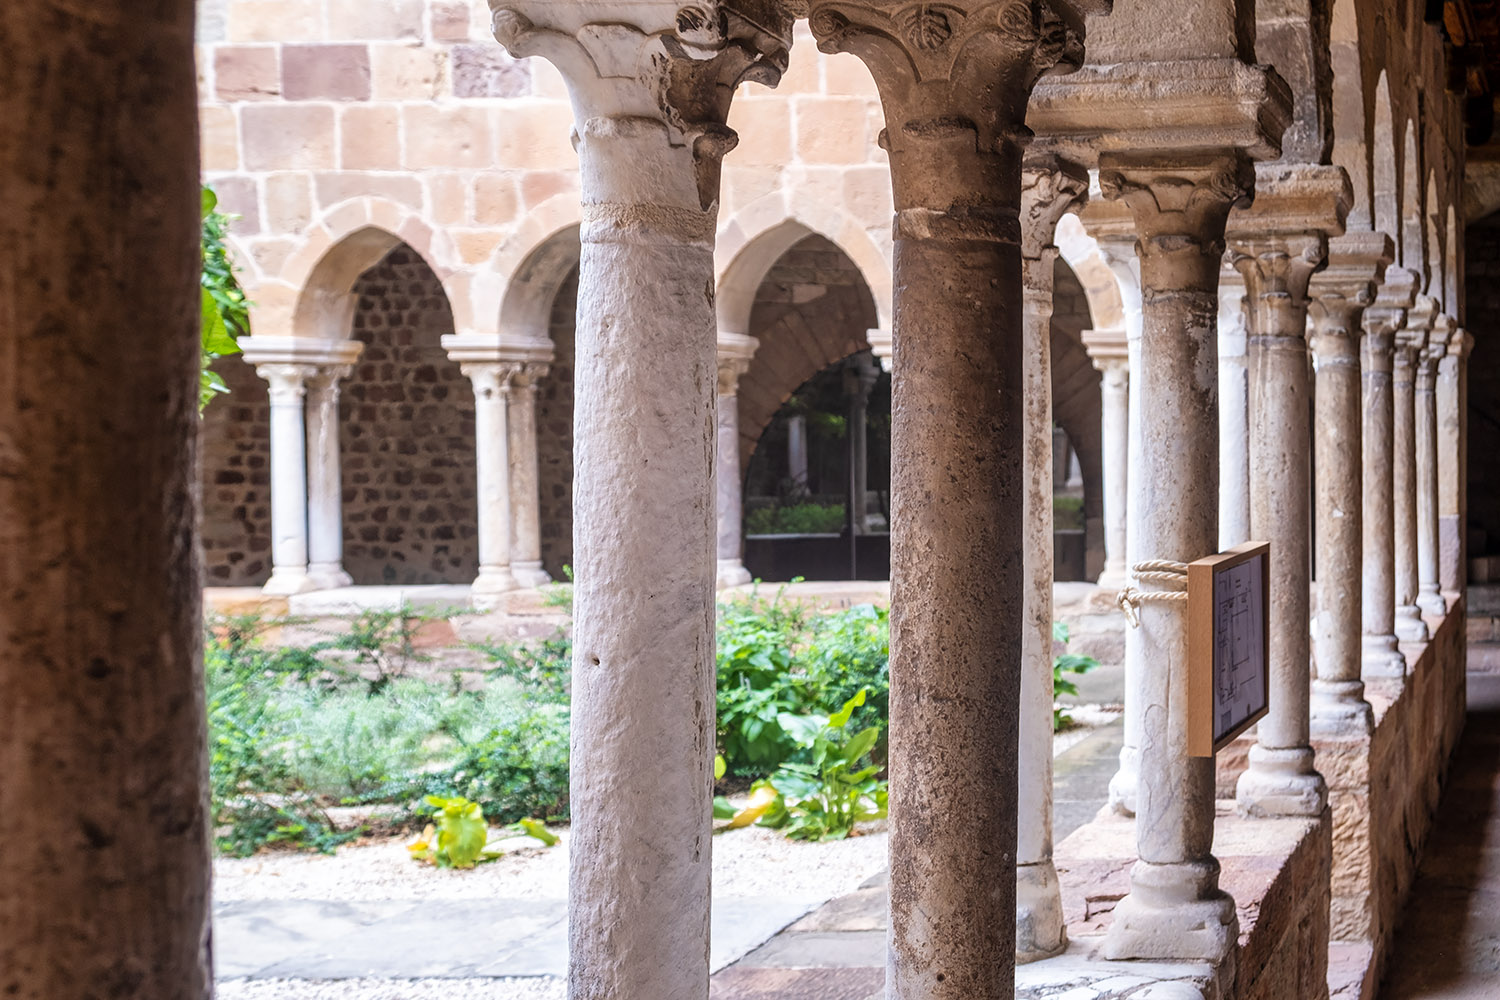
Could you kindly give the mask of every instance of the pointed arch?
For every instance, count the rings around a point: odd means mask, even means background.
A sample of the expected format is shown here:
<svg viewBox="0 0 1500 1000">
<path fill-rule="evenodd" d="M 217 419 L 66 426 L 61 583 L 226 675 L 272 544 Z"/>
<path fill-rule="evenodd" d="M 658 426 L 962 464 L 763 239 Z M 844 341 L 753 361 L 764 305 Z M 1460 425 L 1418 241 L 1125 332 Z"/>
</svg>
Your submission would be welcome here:
<svg viewBox="0 0 1500 1000">
<path fill-rule="evenodd" d="M 1366 109 L 1366 89 L 1360 50 L 1358 12 L 1355 0 L 1334 0 L 1330 36 L 1330 56 L 1333 73 L 1332 102 L 1333 126 L 1333 163 L 1344 168 L 1350 179 L 1353 192 L 1353 201 L 1348 218 L 1348 229 L 1353 230 L 1368 228 L 1373 222 L 1371 144 Z"/>
<path fill-rule="evenodd" d="M 1417 121 L 1410 117 L 1406 122 L 1400 173 L 1400 265 L 1418 276 L 1418 287 L 1425 289 L 1428 275 L 1425 252 L 1426 230 L 1422 206 L 1423 198 L 1420 150 L 1417 138 Z"/>
<path fill-rule="evenodd" d="M 1375 228 L 1391 237 L 1394 244 L 1400 243 L 1399 175 L 1394 127 L 1394 117 L 1387 73 L 1382 69 L 1376 86 L 1374 117 L 1374 140 L 1372 144 L 1374 221 Z"/>
</svg>

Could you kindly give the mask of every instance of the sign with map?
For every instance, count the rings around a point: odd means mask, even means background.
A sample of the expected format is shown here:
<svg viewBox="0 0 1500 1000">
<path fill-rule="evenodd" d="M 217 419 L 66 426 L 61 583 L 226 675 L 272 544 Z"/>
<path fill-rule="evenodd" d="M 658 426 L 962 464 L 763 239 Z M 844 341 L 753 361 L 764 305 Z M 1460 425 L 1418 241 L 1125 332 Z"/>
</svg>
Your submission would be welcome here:
<svg viewBox="0 0 1500 1000">
<path fill-rule="evenodd" d="M 1189 565 L 1189 753 L 1194 756 L 1213 756 L 1267 713 L 1269 700 L 1269 544 L 1252 542 Z"/>
</svg>

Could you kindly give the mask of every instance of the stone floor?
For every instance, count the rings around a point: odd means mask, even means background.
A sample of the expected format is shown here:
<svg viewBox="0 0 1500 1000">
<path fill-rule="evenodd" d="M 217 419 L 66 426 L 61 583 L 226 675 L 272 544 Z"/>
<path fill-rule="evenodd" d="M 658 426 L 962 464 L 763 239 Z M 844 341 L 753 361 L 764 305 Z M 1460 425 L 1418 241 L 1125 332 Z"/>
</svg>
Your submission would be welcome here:
<svg viewBox="0 0 1500 1000">
<path fill-rule="evenodd" d="M 1434 826 L 1400 927 L 1381 998 L 1385 1000 L 1493 1000 L 1500 997 L 1500 675 L 1470 673 L 1468 680 L 1468 718 Z"/>
</svg>

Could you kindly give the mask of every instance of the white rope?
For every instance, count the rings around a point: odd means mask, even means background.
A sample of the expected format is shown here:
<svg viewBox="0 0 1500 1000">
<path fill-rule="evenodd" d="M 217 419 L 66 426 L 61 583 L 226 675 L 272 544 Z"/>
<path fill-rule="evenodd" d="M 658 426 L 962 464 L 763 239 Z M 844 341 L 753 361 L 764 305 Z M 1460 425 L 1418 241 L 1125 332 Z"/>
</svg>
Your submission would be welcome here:
<svg viewBox="0 0 1500 1000">
<path fill-rule="evenodd" d="M 1124 612 L 1132 628 L 1140 628 L 1138 608 L 1146 602 L 1185 602 L 1188 598 L 1188 567 L 1186 563 L 1164 560 L 1149 560 L 1132 566 L 1132 575 L 1136 584 L 1151 583 L 1163 588 L 1158 590 L 1143 591 L 1132 585 L 1127 585 L 1118 595 L 1117 604 Z"/>
</svg>

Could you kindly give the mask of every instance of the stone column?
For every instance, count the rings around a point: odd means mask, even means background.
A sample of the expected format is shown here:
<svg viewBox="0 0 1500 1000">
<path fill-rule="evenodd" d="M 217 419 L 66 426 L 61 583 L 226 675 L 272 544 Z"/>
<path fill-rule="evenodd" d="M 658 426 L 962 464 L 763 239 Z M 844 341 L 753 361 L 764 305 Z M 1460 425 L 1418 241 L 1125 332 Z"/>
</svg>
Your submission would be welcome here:
<svg viewBox="0 0 1500 1000">
<path fill-rule="evenodd" d="M 850 398 L 849 449 L 851 464 L 849 474 L 851 507 L 848 520 L 856 534 L 866 534 L 869 529 L 868 496 L 868 405 L 870 396 L 879 377 L 880 369 L 873 356 L 858 355 L 848 361 L 844 376 L 846 389 Z"/>
<path fill-rule="evenodd" d="M 1137 226 L 1144 316 L 1140 363 L 1132 367 L 1134 396 L 1151 420 L 1142 430 L 1131 477 L 1131 558 L 1139 563 L 1160 560 L 1185 564 L 1215 551 L 1217 537 L 1218 409 L 1215 358 L 1217 292 L 1227 213 L 1252 190 L 1253 176 L 1248 159 L 1238 150 L 1213 154 L 1174 154 L 1171 159 L 1125 154 L 1101 155 L 1100 184 L 1106 196 L 1125 199 Z M 1213 759 L 1188 756 L 1187 617 L 1185 567 L 1179 589 L 1143 581 L 1139 616 L 1142 716 L 1155 721 L 1142 727 L 1136 797 L 1138 861 L 1131 870 L 1131 891 L 1118 905 L 1102 950 L 1108 958 L 1191 958 L 1218 962 L 1230 960 L 1238 936 L 1234 904 L 1218 887 L 1218 864 L 1211 854 L 1214 816 Z"/>
<path fill-rule="evenodd" d="M 1465 508 L 1467 453 L 1465 429 L 1467 406 L 1467 357 L 1472 350 L 1474 338 L 1464 329 L 1455 329 L 1450 339 L 1447 353 L 1439 365 L 1437 388 L 1438 425 L 1439 528 L 1440 578 L 1441 589 L 1449 594 L 1461 594 L 1466 586 Z"/>
<path fill-rule="evenodd" d="M 717 585 L 721 588 L 748 584 L 752 577 L 743 564 L 743 487 L 741 471 L 737 389 L 740 378 L 747 370 L 759 343 L 754 337 L 722 332 L 718 336 L 717 359 L 717 439 L 716 462 L 717 524 Z"/>
<path fill-rule="evenodd" d="M 551 582 L 551 576 L 543 569 L 541 556 L 538 440 L 536 417 L 536 399 L 540 381 L 549 373 L 550 365 L 541 363 L 526 363 L 511 381 L 508 415 L 510 499 L 512 524 L 510 572 L 519 587 L 534 588 Z"/>
<path fill-rule="evenodd" d="M 1395 627 L 1394 492 L 1393 488 L 1394 438 L 1393 360 L 1396 336 L 1405 323 L 1406 310 L 1412 301 L 1413 276 L 1399 267 L 1389 267 L 1374 305 L 1366 310 L 1362 319 L 1366 336 L 1362 348 L 1362 469 L 1363 473 L 1362 544 L 1362 677 L 1405 678 L 1406 662 L 1398 648 Z"/>
<path fill-rule="evenodd" d="M 1054 269 L 1059 252 L 1053 241 L 1059 219 L 1088 198 L 1087 170 L 1047 156 L 1027 159 L 1022 184 L 1021 221 L 1024 310 L 1022 350 L 1023 450 L 1023 599 L 1018 766 L 1018 842 L 1017 846 L 1016 961 L 1029 962 L 1056 955 L 1067 945 L 1059 885 L 1052 857 L 1053 615 L 1054 550 L 1053 526 L 1051 317 L 1053 313 Z"/>
<path fill-rule="evenodd" d="M 1312 726 L 1319 735 L 1369 734 L 1373 729 L 1373 714 L 1362 683 L 1361 550 L 1362 543 L 1361 392 L 1360 352 L 1363 314 L 1374 298 L 1374 288 L 1392 254 L 1389 236 L 1363 231 L 1331 240 L 1328 269 L 1312 277 L 1310 312 L 1313 320 L 1316 381 L 1314 435 L 1318 612 L 1314 627 L 1316 674 L 1312 690 Z"/>
<path fill-rule="evenodd" d="M 1220 481 L 1219 548 L 1224 551 L 1251 539 L 1251 498 L 1249 338 L 1245 278 L 1232 266 L 1221 271 L 1218 307 L 1218 358 L 1220 397 L 1219 447 L 1220 451 Z"/>
<path fill-rule="evenodd" d="M 1101 372 L 1101 426 L 1105 543 L 1105 566 L 1097 583 L 1102 588 L 1118 589 L 1125 586 L 1129 578 L 1126 556 L 1128 494 L 1130 368 L 1126 330 L 1084 330 L 1083 341 L 1095 368 Z"/>
<path fill-rule="evenodd" d="M 1023 454 L 1021 233 L 1017 220 L 1026 101 L 1034 80 L 1066 55 L 1081 56 L 1080 43 L 1044 5 L 1021 4 L 1001 9 L 980 0 L 913 7 L 884 0 L 830 3 L 810 3 L 810 26 L 822 52 L 852 52 L 866 63 L 881 90 L 886 126 L 881 142 L 890 154 L 895 204 L 895 355 L 893 369 L 890 798 L 890 918 L 886 994 L 893 1000 L 1010 1000 L 1014 992 L 1017 713 L 1023 624 L 1022 489 Z"/>
<path fill-rule="evenodd" d="M 199 181 L 193 48 L 194 3 L 183 0 L 147 4 L 108 0 L 68 9 L 37 0 L 0 4 L 0 79 L 0 445 L 0 789 L 0 996 L 17 1000 L 104 997 L 198 1000 L 211 995 L 209 827 L 202 659 L 202 581 L 198 552 Z"/>
<path fill-rule="evenodd" d="M 1314 272 L 1325 265 L 1328 235 L 1341 233 L 1352 198 L 1348 177 L 1340 167 L 1279 163 L 1258 165 L 1255 205 L 1230 217 L 1230 257 L 1245 279 L 1249 334 L 1251 538 L 1270 543 L 1273 563 L 1270 585 L 1270 713 L 1257 724 L 1257 739 L 1236 790 L 1240 811 L 1251 816 L 1321 816 L 1327 804 L 1327 784 L 1315 768 L 1310 736 L 1310 675 L 1311 437 L 1307 331 L 1309 283 Z"/>
<path fill-rule="evenodd" d="M 1400 641 L 1425 642 L 1430 638 L 1417 601 L 1419 590 L 1418 553 L 1415 378 L 1419 359 L 1426 346 L 1435 316 L 1435 302 L 1426 296 L 1418 296 L 1415 306 L 1408 312 L 1406 327 L 1396 337 L 1392 379 L 1393 409 L 1393 449 L 1395 588 L 1395 632 Z"/>
<path fill-rule="evenodd" d="M 308 577 L 318 589 L 330 589 L 352 585 L 352 579 L 342 566 L 343 538 L 339 408 L 339 382 L 350 374 L 349 366 L 328 366 L 318 368 L 307 380 L 307 404 L 306 409 L 308 474 Z"/>
<path fill-rule="evenodd" d="M 269 383 L 270 422 L 272 549 L 273 571 L 263 589 L 266 594 L 291 595 L 313 590 L 317 586 L 308 576 L 308 485 L 306 455 L 307 440 L 304 413 L 307 377 L 317 370 L 302 364 L 276 363 L 257 365 L 257 373 Z"/>
<path fill-rule="evenodd" d="M 787 477 L 796 488 L 808 489 L 808 472 L 809 468 L 806 423 L 805 415 L 798 414 L 790 417 L 787 423 L 787 456 L 788 460 Z"/>
<path fill-rule="evenodd" d="M 569 906 L 569 996 L 574 1000 L 706 1000 L 708 995 L 714 711 L 716 322 L 713 253 L 722 158 L 738 140 L 725 123 L 736 87 L 747 81 L 775 84 L 786 65 L 792 20 L 772 4 L 729 0 L 711 8 L 645 3 L 606 5 L 518 0 L 494 10 L 496 36 L 513 56 L 545 55 L 567 78 L 575 114 L 583 209 L 577 327 L 575 454 L 575 585 Z M 651 794 L 621 792 L 647 786 Z"/>
<path fill-rule="evenodd" d="M 1439 575 L 1438 474 L 1438 436 L 1437 383 L 1439 363 L 1448 355 L 1449 342 L 1456 325 L 1449 316 L 1439 315 L 1428 343 L 1417 360 L 1415 378 L 1415 462 L 1417 489 L 1418 567 L 1418 607 L 1425 616 L 1441 617 L 1447 613 L 1447 604 L 1440 591 Z"/>
<path fill-rule="evenodd" d="M 498 606 L 500 595 L 518 587 L 511 571 L 511 502 L 508 416 L 511 384 L 519 366 L 512 363 L 470 361 L 461 365 L 461 371 L 472 381 L 475 398 L 476 495 L 479 560 L 478 575 L 471 587 L 471 602 L 476 609 L 489 610 Z"/>
</svg>

